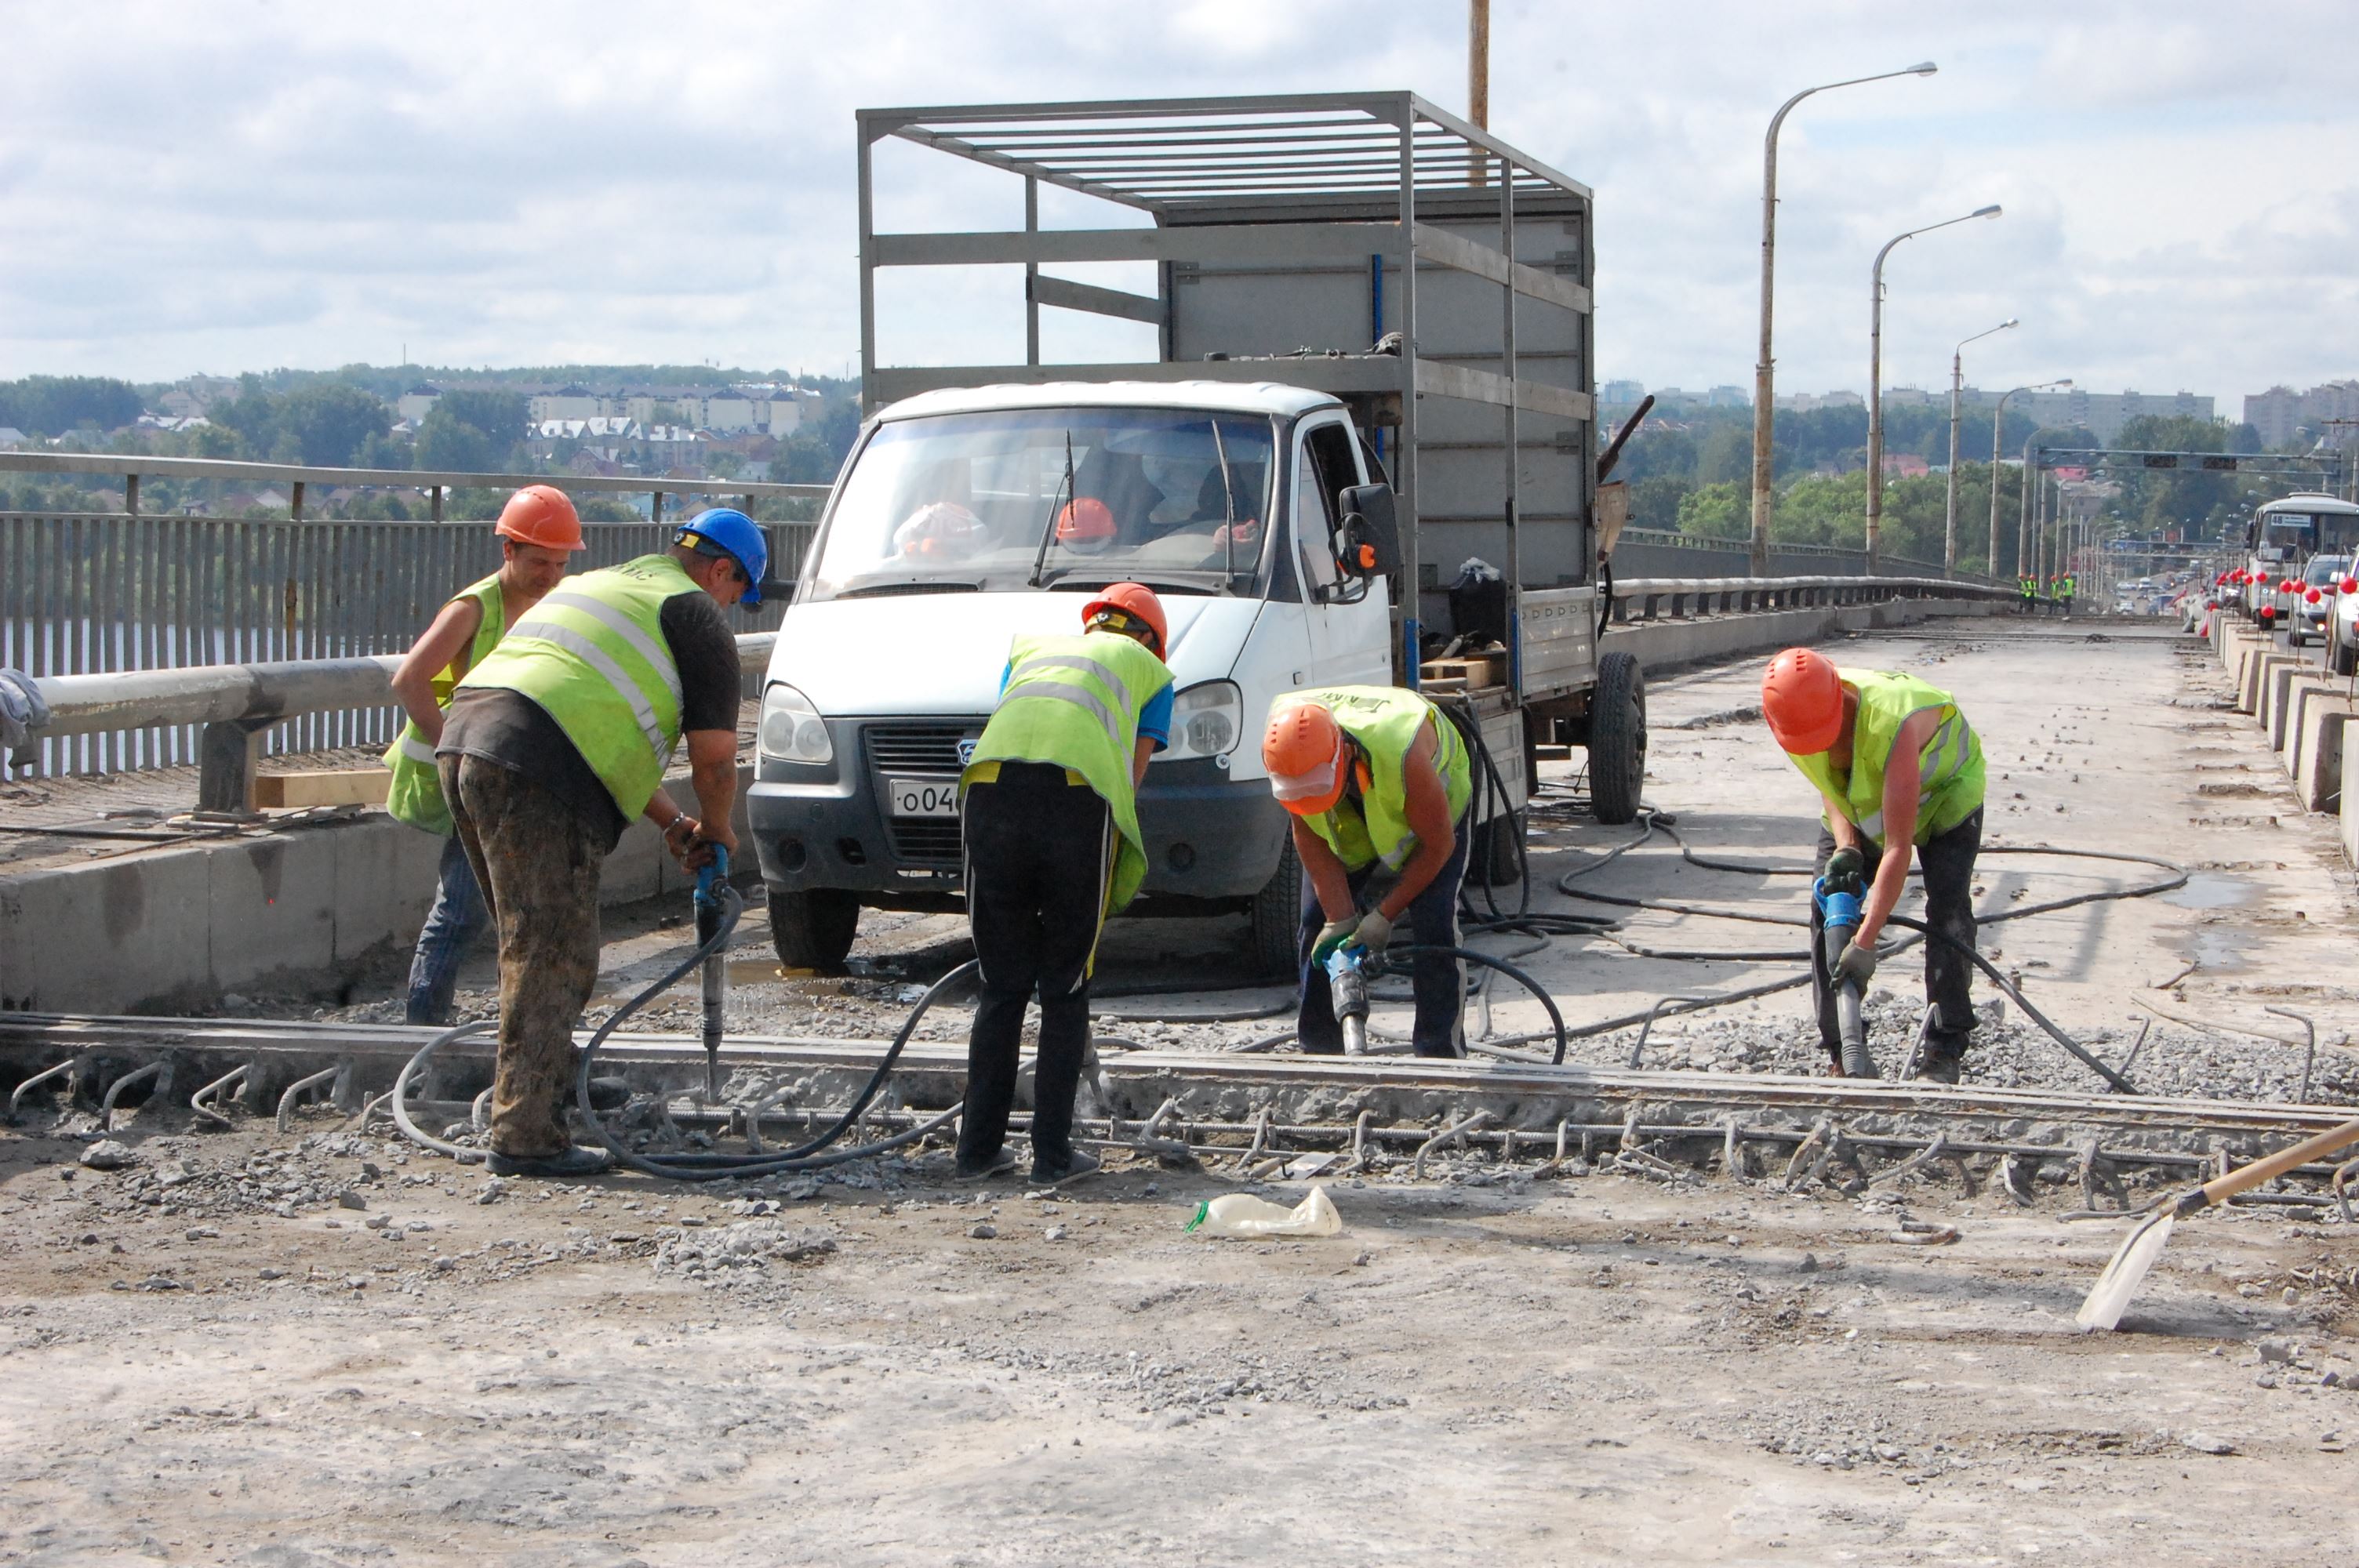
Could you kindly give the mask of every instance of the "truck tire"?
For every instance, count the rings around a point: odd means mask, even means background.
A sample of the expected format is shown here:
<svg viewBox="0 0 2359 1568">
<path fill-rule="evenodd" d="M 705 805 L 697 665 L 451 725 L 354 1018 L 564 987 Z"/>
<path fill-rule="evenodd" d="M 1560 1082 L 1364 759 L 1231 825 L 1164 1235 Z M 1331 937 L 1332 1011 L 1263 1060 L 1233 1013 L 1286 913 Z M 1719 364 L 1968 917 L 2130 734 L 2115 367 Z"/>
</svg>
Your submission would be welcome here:
<svg viewBox="0 0 2359 1568">
<path fill-rule="evenodd" d="M 1253 898 L 1249 913 L 1248 957 L 1254 974 L 1276 978 L 1293 976 L 1299 964 L 1299 933 L 1301 917 L 1300 863 L 1289 831 L 1285 838 L 1278 863 L 1269 881 Z"/>
<path fill-rule="evenodd" d="M 767 910 L 774 947 L 784 968 L 813 971 L 825 977 L 845 974 L 844 962 L 856 933 L 860 907 L 855 897 L 845 890 L 821 889 L 796 892 L 771 887 L 767 892 Z"/>
<path fill-rule="evenodd" d="M 1635 655 L 1622 650 L 1602 654 L 1591 706 L 1588 745 L 1590 791 L 1594 818 L 1603 825 L 1622 825 L 1635 820 L 1642 796 L 1647 747 L 1646 702 L 1643 673 Z"/>
<path fill-rule="evenodd" d="M 2346 643 L 2338 636 L 2332 636 L 2328 643 L 2328 660 L 2332 672 L 2338 676 L 2348 676 L 2359 671 L 2359 650 Z"/>
<path fill-rule="evenodd" d="M 1515 885 L 1524 871 L 1523 858 L 1518 852 L 1527 831 L 1527 812 L 1518 811 L 1511 815 L 1496 815 L 1474 829 L 1468 860 L 1468 880 L 1478 885 L 1498 888 Z"/>
</svg>

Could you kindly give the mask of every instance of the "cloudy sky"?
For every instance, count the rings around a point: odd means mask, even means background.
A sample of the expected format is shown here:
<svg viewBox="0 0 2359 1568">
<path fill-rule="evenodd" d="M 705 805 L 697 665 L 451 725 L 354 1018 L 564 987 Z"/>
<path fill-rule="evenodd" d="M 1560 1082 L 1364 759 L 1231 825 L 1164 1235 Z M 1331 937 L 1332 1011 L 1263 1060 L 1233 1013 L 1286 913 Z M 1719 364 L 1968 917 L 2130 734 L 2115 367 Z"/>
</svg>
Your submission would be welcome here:
<svg viewBox="0 0 2359 1568">
<path fill-rule="evenodd" d="M 1408 87 L 1456 112 L 1466 98 L 1462 0 L 1085 0 L 572 4 L 74 3 L 0 0 L 8 45 L 0 124 L 0 373 L 103 373 L 144 379 L 355 361 L 472 364 L 662 361 L 841 370 L 857 354 L 853 109 L 885 104 Z M 1814 96 L 1790 116 L 1780 145 L 1779 390 L 1864 386 L 1870 261 L 1892 234 L 1999 201 L 2006 214 L 1904 244 L 1887 265 L 1886 384 L 1945 385 L 1951 344 L 2013 314 L 2024 326 L 1968 349 L 1968 380 L 1999 386 L 2069 374 L 2095 390 L 2198 391 L 2234 413 L 2244 393 L 2359 373 L 2359 32 L 2348 0 L 1900 5 L 1834 0 L 1694 0 L 1680 5 L 1494 0 L 1492 127 L 1596 190 L 1600 375 L 1689 387 L 1749 383 L 1756 348 L 1762 132 L 1779 102 L 1802 87 L 1934 59 L 1941 70 Z M 1020 293 L 986 276 L 890 294 L 889 357 L 908 363 L 1020 350 Z M 1013 189 L 932 177 L 881 227 L 1014 223 Z M 1049 357 L 1090 346 L 1061 323 Z"/>
</svg>

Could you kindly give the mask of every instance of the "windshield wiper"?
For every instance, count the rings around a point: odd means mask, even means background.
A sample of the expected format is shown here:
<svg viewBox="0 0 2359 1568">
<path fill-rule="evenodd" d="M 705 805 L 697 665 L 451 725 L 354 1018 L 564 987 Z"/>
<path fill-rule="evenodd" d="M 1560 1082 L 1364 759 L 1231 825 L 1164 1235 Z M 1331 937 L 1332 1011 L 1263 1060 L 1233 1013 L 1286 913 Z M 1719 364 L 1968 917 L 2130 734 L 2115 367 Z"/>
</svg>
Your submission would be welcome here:
<svg viewBox="0 0 2359 1568">
<path fill-rule="evenodd" d="M 902 594 L 919 594 L 981 591 L 982 584 L 976 581 L 942 579 L 873 583 L 842 589 L 832 596 L 837 599 Z"/>
<path fill-rule="evenodd" d="M 1058 507 L 1059 495 L 1062 495 L 1070 505 L 1074 480 L 1074 466 L 1070 427 L 1065 434 L 1065 466 L 1059 492 L 1052 496 L 1047 522 L 1044 526 L 1027 586 L 1036 589 L 1041 586 L 1041 575 L 1049 547 L 1055 535 L 1059 517 Z"/>
</svg>

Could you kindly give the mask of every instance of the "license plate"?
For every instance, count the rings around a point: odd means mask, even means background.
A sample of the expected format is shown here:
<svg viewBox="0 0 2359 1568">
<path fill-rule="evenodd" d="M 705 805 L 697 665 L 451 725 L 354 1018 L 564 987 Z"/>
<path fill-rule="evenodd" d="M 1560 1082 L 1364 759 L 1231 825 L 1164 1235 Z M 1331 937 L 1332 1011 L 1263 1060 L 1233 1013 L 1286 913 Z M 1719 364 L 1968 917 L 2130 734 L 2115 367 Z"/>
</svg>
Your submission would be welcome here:
<svg viewBox="0 0 2359 1568">
<path fill-rule="evenodd" d="M 953 778 L 888 776 L 885 781 L 890 815 L 898 817 L 955 817 L 958 814 L 958 781 Z"/>
</svg>

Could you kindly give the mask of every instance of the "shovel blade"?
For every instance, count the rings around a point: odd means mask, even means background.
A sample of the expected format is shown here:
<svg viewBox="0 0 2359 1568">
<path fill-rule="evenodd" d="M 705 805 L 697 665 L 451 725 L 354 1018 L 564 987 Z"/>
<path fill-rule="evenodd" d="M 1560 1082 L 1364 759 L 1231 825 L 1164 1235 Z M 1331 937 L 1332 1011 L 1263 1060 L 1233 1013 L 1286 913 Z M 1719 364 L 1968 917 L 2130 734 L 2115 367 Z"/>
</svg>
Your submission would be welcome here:
<svg viewBox="0 0 2359 1568">
<path fill-rule="evenodd" d="M 2176 1219 L 2166 1208 L 2146 1218 L 2125 1238 L 2100 1276 L 2075 1318 L 2083 1329 L 2106 1331 L 2114 1330 L 2135 1294 L 2162 1252 Z"/>
</svg>

